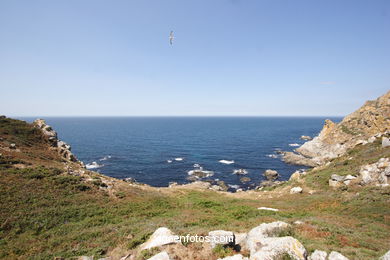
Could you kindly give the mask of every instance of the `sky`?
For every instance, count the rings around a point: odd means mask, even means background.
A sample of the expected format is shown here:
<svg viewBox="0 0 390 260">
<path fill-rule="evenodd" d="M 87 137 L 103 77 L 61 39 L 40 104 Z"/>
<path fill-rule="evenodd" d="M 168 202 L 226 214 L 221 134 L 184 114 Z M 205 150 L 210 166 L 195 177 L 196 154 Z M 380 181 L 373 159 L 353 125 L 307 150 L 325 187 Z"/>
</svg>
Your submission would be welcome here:
<svg viewBox="0 0 390 260">
<path fill-rule="evenodd" d="M 352 112 L 369 99 L 374 99 L 390 90 L 390 0 L 329 0 L 325 1 L 301 0 L 115 0 L 45 0 L 0 0 L 0 113 L 9 116 L 343 116 Z M 173 45 L 169 45 L 169 34 L 172 29 L 175 37 Z"/>
</svg>

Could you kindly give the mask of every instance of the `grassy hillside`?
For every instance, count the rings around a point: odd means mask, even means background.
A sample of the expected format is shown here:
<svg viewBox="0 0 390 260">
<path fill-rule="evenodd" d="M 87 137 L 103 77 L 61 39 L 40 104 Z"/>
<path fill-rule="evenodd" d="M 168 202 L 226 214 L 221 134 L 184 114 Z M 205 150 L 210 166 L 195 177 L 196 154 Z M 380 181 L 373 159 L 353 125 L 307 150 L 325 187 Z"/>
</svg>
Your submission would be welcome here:
<svg viewBox="0 0 390 260">
<path fill-rule="evenodd" d="M 207 234 L 209 230 L 221 229 L 244 232 L 264 222 L 282 220 L 291 223 L 297 220 L 304 221 L 303 225 L 294 225 L 288 233 L 301 241 L 307 250 L 322 249 L 328 251 L 335 250 L 340 252 L 351 259 L 375 259 L 390 249 L 390 188 L 356 187 L 334 190 L 328 188 L 327 181 L 332 173 L 344 175 L 356 172 L 361 164 L 374 162 L 381 157 L 390 157 L 390 148 L 382 149 L 378 143 L 357 147 L 346 156 L 333 161 L 327 168 L 309 173 L 300 185 L 305 190 L 314 190 L 314 194 L 289 194 L 289 188 L 295 183 L 290 183 L 266 192 L 260 191 L 232 195 L 223 193 L 175 188 L 158 189 L 132 185 L 119 181 L 115 188 L 109 190 L 102 183 L 98 174 L 92 172 L 88 174 L 93 181 L 86 181 L 90 177 L 69 175 L 64 169 L 65 162 L 53 151 L 48 148 L 48 144 L 43 136 L 28 124 L 20 121 L 1 118 L 0 123 L 0 226 L 0 259 L 52 259 L 56 256 L 69 258 L 84 255 L 105 256 L 117 251 L 124 252 L 131 250 L 144 241 L 158 227 L 165 226 L 178 234 Z M 266 206 L 280 209 L 280 212 L 258 211 L 259 206 Z M 10 143 L 15 143 L 20 152 L 8 148 Z M 192 251 L 196 245 L 187 244 L 187 248 Z M 212 259 L 223 253 L 215 251 Z"/>
</svg>

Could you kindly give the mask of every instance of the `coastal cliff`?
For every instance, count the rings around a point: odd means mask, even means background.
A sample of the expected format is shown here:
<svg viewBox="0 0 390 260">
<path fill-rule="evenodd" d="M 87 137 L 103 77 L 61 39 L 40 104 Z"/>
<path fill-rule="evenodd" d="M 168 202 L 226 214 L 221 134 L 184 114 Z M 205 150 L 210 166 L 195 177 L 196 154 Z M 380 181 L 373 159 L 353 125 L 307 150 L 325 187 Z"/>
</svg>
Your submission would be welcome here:
<svg viewBox="0 0 390 260">
<path fill-rule="evenodd" d="M 349 150 L 357 145 L 365 144 L 368 142 L 373 142 L 378 138 L 388 138 L 390 134 L 390 91 L 377 99 L 372 101 L 368 101 L 360 108 L 346 117 L 339 123 L 335 123 L 330 120 L 326 120 L 323 128 L 319 134 L 312 140 L 306 142 L 300 147 L 296 149 L 296 153 L 288 152 L 284 154 L 284 160 L 289 163 L 299 164 L 314 167 L 325 163 L 344 154 Z"/>
</svg>

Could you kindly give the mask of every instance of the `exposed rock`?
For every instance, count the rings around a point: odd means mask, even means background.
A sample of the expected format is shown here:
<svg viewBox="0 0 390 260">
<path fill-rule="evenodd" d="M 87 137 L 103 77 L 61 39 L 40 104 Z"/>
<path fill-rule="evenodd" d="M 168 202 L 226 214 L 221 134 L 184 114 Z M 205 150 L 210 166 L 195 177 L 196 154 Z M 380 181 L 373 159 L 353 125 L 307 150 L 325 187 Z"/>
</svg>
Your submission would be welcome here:
<svg viewBox="0 0 390 260">
<path fill-rule="evenodd" d="M 71 146 L 62 141 L 57 138 L 57 133 L 52 128 L 52 127 L 46 124 L 45 120 L 41 119 L 37 119 L 32 123 L 35 127 L 40 129 L 51 145 L 51 146 L 56 148 L 59 154 L 65 159 L 69 161 L 76 162 L 78 162 L 77 158 L 72 154 L 71 150 Z"/>
<path fill-rule="evenodd" d="M 360 173 L 361 177 L 361 184 L 363 185 L 376 184 L 389 184 L 390 180 L 390 162 L 389 158 L 382 158 L 377 162 L 375 163 L 362 166 L 359 173 Z"/>
<path fill-rule="evenodd" d="M 149 260 L 171 260 L 171 259 L 168 254 L 168 253 L 164 251 L 162 252 L 161 252 L 148 259 Z"/>
<path fill-rule="evenodd" d="M 390 146 L 390 139 L 386 137 L 382 137 L 382 146 L 383 148 L 388 147 Z"/>
<path fill-rule="evenodd" d="M 264 238 L 271 237 L 275 235 L 281 231 L 289 227 L 289 224 L 286 223 L 281 221 L 277 221 L 277 222 L 268 223 L 264 223 L 252 229 L 248 232 L 247 237 L 245 242 L 245 246 L 253 255 L 259 248 L 257 247 L 259 247 L 258 243 Z"/>
<path fill-rule="evenodd" d="M 376 137 L 375 136 L 371 136 L 371 137 L 367 139 L 367 143 L 374 143 L 376 141 Z"/>
<path fill-rule="evenodd" d="M 379 258 L 379 260 L 390 260 L 390 249 L 386 254 Z"/>
<path fill-rule="evenodd" d="M 173 187 L 178 185 L 178 183 L 176 182 L 169 182 L 168 187 Z"/>
<path fill-rule="evenodd" d="M 241 177 L 240 180 L 243 184 L 244 183 L 251 181 L 252 180 L 248 177 Z"/>
<path fill-rule="evenodd" d="M 389 131 L 390 123 L 390 91 L 374 101 L 367 101 L 361 108 L 344 118 L 341 122 L 337 124 L 327 119 L 323 128 L 319 135 L 312 140 L 307 142 L 295 150 L 297 152 L 305 157 L 313 159 L 316 163 L 323 164 L 332 159 L 344 154 L 348 150 L 353 147 L 361 140 L 365 140 L 373 136 L 378 136 Z"/>
<path fill-rule="evenodd" d="M 332 174 L 330 179 L 329 180 L 329 186 L 332 187 L 336 188 L 340 187 L 344 185 L 350 185 L 353 180 L 357 179 L 357 177 L 350 175 L 345 176 L 341 176 L 336 174 Z"/>
<path fill-rule="evenodd" d="M 220 258 L 217 260 L 248 260 L 248 258 L 243 256 L 244 255 L 238 254 L 237 255 L 229 256 L 224 258 Z"/>
<path fill-rule="evenodd" d="M 201 167 L 198 169 L 196 169 L 188 171 L 188 175 L 195 176 L 199 178 L 203 178 L 213 176 L 214 174 L 214 172 L 212 171 L 203 170 L 203 168 Z"/>
<path fill-rule="evenodd" d="M 290 177 L 289 181 L 298 181 L 302 179 L 300 178 L 308 173 L 306 171 L 302 171 L 298 170 L 294 172 Z"/>
<path fill-rule="evenodd" d="M 348 258 L 347 258 L 341 254 L 335 251 L 333 251 L 329 254 L 328 259 L 329 260 L 348 260 Z"/>
<path fill-rule="evenodd" d="M 294 187 L 290 189 L 290 194 L 295 194 L 302 193 L 303 189 L 300 187 Z"/>
<path fill-rule="evenodd" d="M 247 237 L 247 233 L 236 233 L 234 234 L 235 236 L 235 244 L 238 245 L 243 246 Z"/>
<path fill-rule="evenodd" d="M 11 143 L 9 146 L 10 149 L 16 149 L 16 144 L 15 143 Z"/>
<path fill-rule="evenodd" d="M 268 169 L 264 172 L 264 176 L 268 179 L 266 180 L 274 180 L 278 178 L 279 176 L 278 172 L 275 170 Z"/>
<path fill-rule="evenodd" d="M 229 245 L 234 246 L 235 244 L 235 236 L 233 232 L 229 231 L 219 230 L 214 230 L 216 231 L 211 231 L 207 234 L 212 238 L 210 242 L 211 248 L 213 248 L 217 245 Z"/>
<path fill-rule="evenodd" d="M 222 187 L 220 188 L 224 191 L 227 191 L 229 187 L 228 187 L 224 181 L 219 181 L 221 180 L 217 181 L 217 185 L 220 187 Z"/>
<path fill-rule="evenodd" d="M 129 177 L 122 179 L 126 182 L 131 183 L 137 183 L 137 181 L 135 179 L 131 177 Z"/>
<path fill-rule="evenodd" d="M 241 175 L 245 175 L 249 172 L 247 170 L 243 169 L 237 169 L 233 171 L 233 174 Z"/>
<path fill-rule="evenodd" d="M 223 191 L 223 189 L 218 185 L 211 185 L 210 189 L 216 191 Z"/>
<path fill-rule="evenodd" d="M 172 231 L 165 227 L 160 227 L 155 231 L 147 241 L 140 246 L 141 250 L 149 249 L 151 248 L 169 244 L 177 243 L 178 241 L 175 240 L 175 236 Z"/>
<path fill-rule="evenodd" d="M 319 250 L 315 250 L 309 257 L 308 260 L 326 260 L 327 254 L 327 252 Z"/>
<path fill-rule="evenodd" d="M 296 239 L 292 237 L 286 237 L 264 238 L 259 241 L 258 247 L 258 251 L 252 254 L 250 258 L 252 260 L 269 260 L 278 259 L 278 257 L 282 257 L 284 254 L 288 254 L 291 258 L 299 260 L 303 260 L 307 259 L 307 251 L 300 242 Z"/>
<path fill-rule="evenodd" d="M 318 163 L 312 159 L 296 153 L 292 152 L 283 152 L 283 155 L 282 160 L 287 163 L 289 164 L 300 165 L 311 167 L 315 167 L 319 165 L 319 163 Z"/>
<path fill-rule="evenodd" d="M 303 135 L 300 137 L 300 139 L 305 140 L 311 140 L 313 139 L 309 136 Z"/>
</svg>

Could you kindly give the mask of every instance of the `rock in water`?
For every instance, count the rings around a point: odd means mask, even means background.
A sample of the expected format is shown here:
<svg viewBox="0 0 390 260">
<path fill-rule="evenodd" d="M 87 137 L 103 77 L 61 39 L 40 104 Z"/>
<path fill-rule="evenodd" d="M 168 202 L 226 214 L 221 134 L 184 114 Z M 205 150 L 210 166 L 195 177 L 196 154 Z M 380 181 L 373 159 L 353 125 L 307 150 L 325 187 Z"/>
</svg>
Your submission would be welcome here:
<svg viewBox="0 0 390 260">
<path fill-rule="evenodd" d="M 275 170 L 268 169 L 268 171 L 267 169 L 264 173 L 264 175 L 267 179 L 268 180 L 274 180 L 278 178 L 279 176 L 278 172 Z"/>
</svg>

